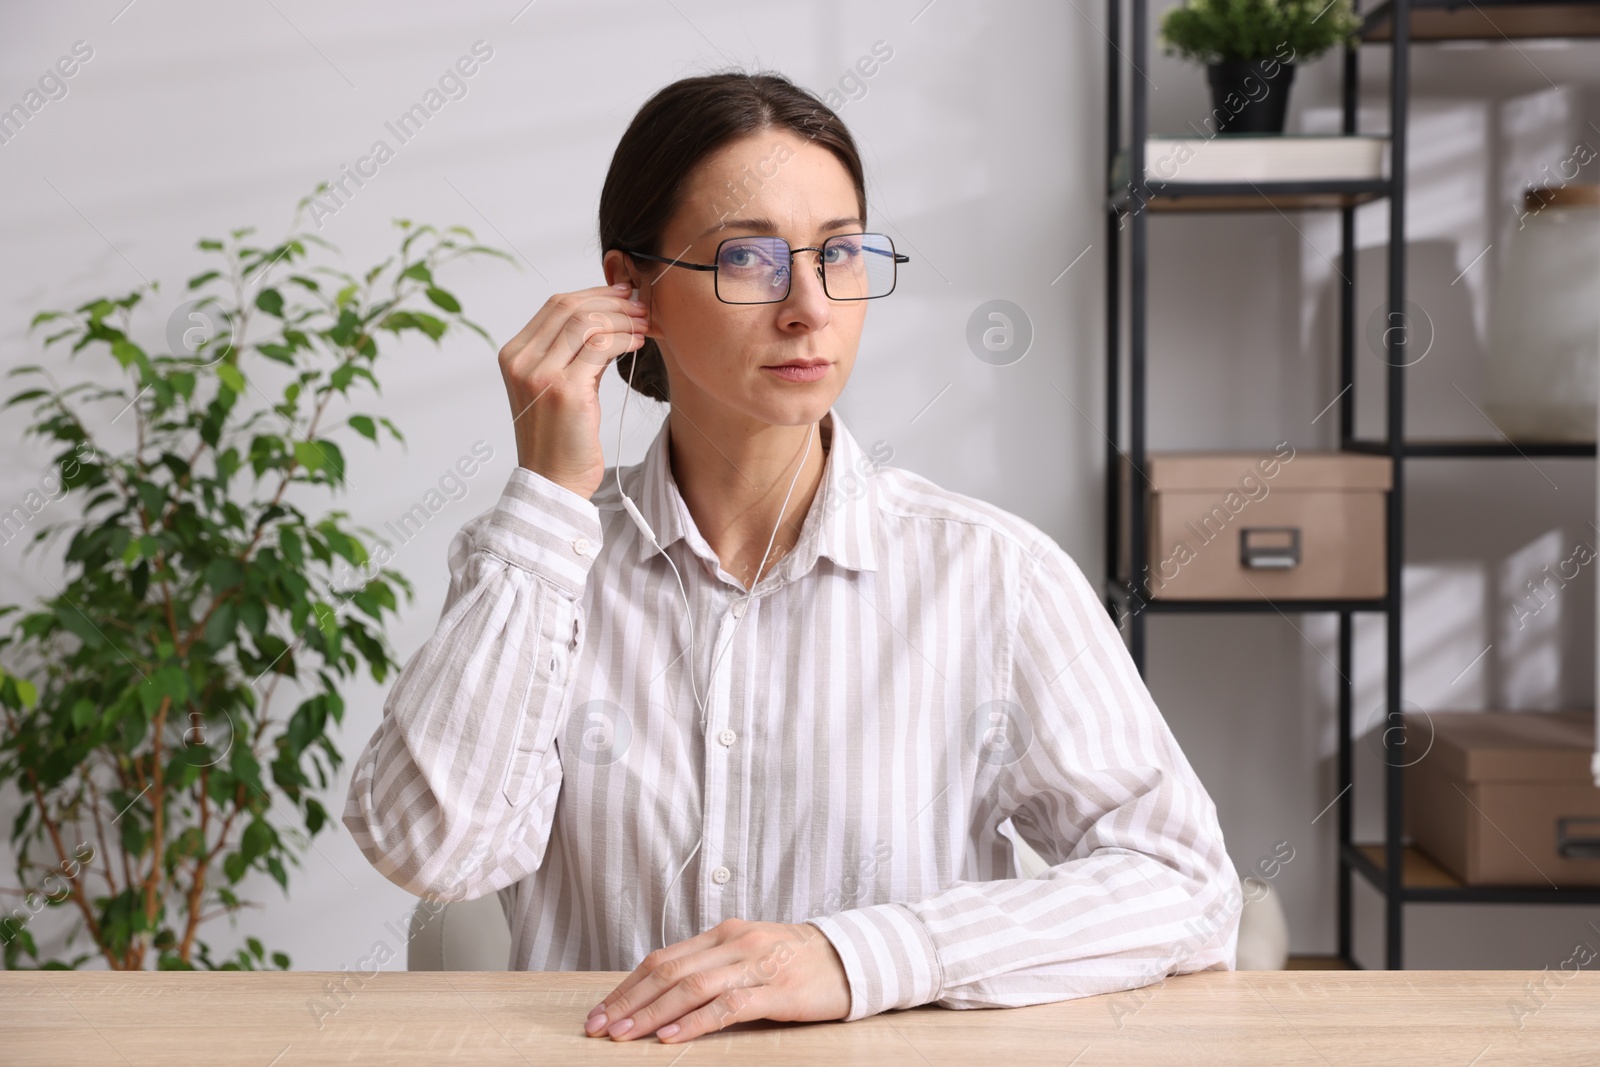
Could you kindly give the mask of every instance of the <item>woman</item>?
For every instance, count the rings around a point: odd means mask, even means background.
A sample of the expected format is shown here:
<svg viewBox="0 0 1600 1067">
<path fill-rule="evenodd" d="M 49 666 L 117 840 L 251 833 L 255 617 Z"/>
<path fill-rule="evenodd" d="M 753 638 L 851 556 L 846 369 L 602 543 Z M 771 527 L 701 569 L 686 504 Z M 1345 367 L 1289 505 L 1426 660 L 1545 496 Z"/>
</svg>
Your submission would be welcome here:
<svg viewBox="0 0 1600 1067">
<path fill-rule="evenodd" d="M 512 927 L 514 969 L 632 971 L 591 1013 L 587 1034 L 680 1041 L 744 1020 L 845 1020 L 930 1002 L 953 1008 L 1015 1006 L 1134 988 L 1186 970 L 1233 968 L 1240 893 L 1211 802 L 1136 673 L 1115 627 L 1075 563 L 1038 527 L 984 502 L 942 489 L 860 447 L 833 408 L 853 368 L 868 300 L 891 293 L 900 255 L 869 227 L 862 167 L 849 131 L 816 97 L 778 76 L 735 73 L 681 79 L 647 101 L 620 140 L 600 200 L 606 286 L 554 295 L 499 355 L 513 414 L 519 462 L 494 509 L 469 521 L 450 546 L 450 589 L 437 631 L 403 670 L 354 772 L 344 819 L 371 863 L 407 891 L 466 900 L 499 890 Z M 633 390 L 668 405 L 667 416 L 641 464 L 607 469 L 599 439 L 601 374 L 612 361 Z M 1053 865 L 1041 879 L 1015 879 L 1006 819 Z"/>
</svg>

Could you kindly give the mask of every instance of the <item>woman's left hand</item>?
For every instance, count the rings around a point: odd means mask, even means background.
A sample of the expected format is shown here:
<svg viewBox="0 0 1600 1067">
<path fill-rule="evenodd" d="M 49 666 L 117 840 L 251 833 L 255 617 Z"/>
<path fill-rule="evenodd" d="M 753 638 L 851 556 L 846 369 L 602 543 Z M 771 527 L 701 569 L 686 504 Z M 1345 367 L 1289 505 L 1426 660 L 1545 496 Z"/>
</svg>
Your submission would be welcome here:
<svg viewBox="0 0 1600 1067">
<path fill-rule="evenodd" d="M 585 1028 L 589 1037 L 606 1035 L 620 1041 L 656 1033 L 662 1042 L 682 1042 L 737 1022 L 763 1018 L 781 1021 L 819 1021 L 843 1019 L 850 1013 L 850 991 L 844 966 L 828 939 L 816 926 L 729 919 L 696 936 L 651 952 L 591 1013 Z"/>
</svg>

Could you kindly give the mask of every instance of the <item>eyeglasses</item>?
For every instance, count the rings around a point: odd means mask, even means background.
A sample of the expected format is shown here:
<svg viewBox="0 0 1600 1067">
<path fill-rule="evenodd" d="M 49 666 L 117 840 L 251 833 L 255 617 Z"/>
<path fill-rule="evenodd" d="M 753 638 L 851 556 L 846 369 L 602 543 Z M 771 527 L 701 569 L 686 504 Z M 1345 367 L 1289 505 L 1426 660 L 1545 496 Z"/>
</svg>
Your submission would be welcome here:
<svg viewBox="0 0 1600 1067">
<path fill-rule="evenodd" d="M 833 300 L 861 300 L 888 296 L 896 286 L 897 264 L 909 262 L 909 256 L 895 252 L 891 238 L 882 233 L 855 233 L 830 236 L 821 246 L 792 249 L 783 238 L 763 236 L 734 237 L 720 241 L 712 264 L 696 264 L 625 248 L 619 250 L 633 256 L 700 271 L 713 271 L 716 296 L 725 303 L 754 304 L 781 302 L 789 297 L 793 257 L 804 251 L 818 251 L 817 269 L 825 294 Z"/>
</svg>

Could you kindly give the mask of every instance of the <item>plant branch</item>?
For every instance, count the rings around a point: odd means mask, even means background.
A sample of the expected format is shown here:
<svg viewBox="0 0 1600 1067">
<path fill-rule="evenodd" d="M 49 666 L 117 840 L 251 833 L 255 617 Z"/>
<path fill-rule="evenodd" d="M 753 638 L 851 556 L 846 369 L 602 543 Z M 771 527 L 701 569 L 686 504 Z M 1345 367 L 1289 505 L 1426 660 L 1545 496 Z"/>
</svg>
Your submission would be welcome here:
<svg viewBox="0 0 1600 1067">
<path fill-rule="evenodd" d="M 67 868 L 67 854 L 60 836 L 59 830 L 52 818 L 36 773 L 30 767 L 25 770 L 42 821 L 46 828 L 63 870 Z M 81 885 L 75 877 L 68 880 L 72 890 L 71 894 L 91 935 L 100 946 L 109 964 L 116 970 L 116 960 L 110 950 L 101 943 L 100 927 Z"/>
</svg>

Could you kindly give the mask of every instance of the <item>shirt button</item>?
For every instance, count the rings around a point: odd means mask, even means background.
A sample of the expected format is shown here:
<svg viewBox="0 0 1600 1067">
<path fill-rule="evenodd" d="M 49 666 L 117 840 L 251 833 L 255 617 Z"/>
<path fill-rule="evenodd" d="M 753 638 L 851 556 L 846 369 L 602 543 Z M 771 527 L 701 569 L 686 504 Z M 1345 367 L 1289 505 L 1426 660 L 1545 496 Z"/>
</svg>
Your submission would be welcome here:
<svg viewBox="0 0 1600 1067">
<path fill-rule="evenodd" d="M 736 741 L 737 737 L 736 733 L 730 729 L 724 729 L 718 736 L 719 741 L 725 746 L 730 746 Z"/>
<path fill-rule="evenodd" d="M 727 867 L 723 866 L 718 866 L 713 870 L 712 875 L 713 881 L 719 884 L 724 884 L 730 880 L 731 873 Z"/>
<path fill-rule="evenodd" d="M 738 600 L 733 603 L 731 610 L 732 614 L 736 619 L 741 617 L 745 609 L 745 600 Z"/>
<path fill-rule="evenodd" d="M 581 556 L 589 555 L 590 547 L 588 539 L 580 537 L 572 541 L 572 546 L 575 552 Z"/>
</svg>

